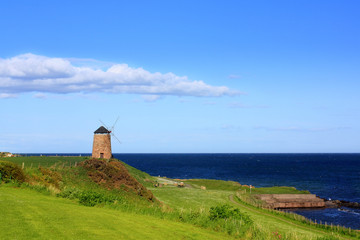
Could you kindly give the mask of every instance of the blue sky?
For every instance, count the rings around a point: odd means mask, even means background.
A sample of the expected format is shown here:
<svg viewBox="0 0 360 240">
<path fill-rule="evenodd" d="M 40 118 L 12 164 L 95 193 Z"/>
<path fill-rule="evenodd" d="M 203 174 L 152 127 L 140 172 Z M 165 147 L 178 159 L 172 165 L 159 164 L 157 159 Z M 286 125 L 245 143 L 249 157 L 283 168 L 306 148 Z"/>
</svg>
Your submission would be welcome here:
<svg viewBox="0 0 360 240">
<path fill-rule="evenodd" d="M 101 124 L 99 118 L 109 126 L 120 116 L 114 132 L 123 144 L 113 141 L 113 152 L 122 153 L 253 153 L 360 152 L 360 18 L 359 1 L 76 1 L 9 1 L 0 3 L 0 103 L 1 109 L 0 150 L 22 153 L 91 153 L 93 133 Z"/>
</svg>

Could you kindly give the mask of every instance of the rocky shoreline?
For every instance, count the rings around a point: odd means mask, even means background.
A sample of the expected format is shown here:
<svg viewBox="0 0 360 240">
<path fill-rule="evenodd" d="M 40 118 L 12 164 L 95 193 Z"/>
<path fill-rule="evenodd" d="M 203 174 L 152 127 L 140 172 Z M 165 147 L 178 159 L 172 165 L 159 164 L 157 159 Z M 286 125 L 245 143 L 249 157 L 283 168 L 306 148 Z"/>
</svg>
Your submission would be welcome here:
<svg viewBox="0 0 360 240">
<path fill-rule="evenodd" d="M 358 209 L 360 209 L 360 203 L 356 202 L 352 202 L 341 200 L 334 200 L 321 198 L 313 194 L 258 194 L 254 197 L 261 200 L 266 208 L 279 209 L 283 209 L 306 208 L 338 208 L 342 209 L 344 207 Z"/>
<path fill-rule="evenodd" d="M 325 207 L 328 208 L 337 208 L 346 207 L 351 208 L 360 209 L 360 203 L 356 202 L 352 202 L 341 200 L 335 200 L 323 199 L 325 203 Z"/>
</svg>

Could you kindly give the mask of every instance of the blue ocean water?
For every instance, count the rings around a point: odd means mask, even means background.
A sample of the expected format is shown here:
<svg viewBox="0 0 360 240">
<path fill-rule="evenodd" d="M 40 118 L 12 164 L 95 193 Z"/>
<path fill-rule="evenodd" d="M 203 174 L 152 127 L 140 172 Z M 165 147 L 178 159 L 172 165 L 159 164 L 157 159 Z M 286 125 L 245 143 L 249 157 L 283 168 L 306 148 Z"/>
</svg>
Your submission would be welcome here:
<svg viewBox="0 0 360 240">
<path fill-rule="evenodd" d="M 144 171 L 154 176 L 163 176 L 182 179 L 199 178 L 230 180 L 236 181 L 242 184 L 253 185 L 257 187 L 282 186 L 292 186 L 302 190 L 307 190 L 323 198 L 328 198 L 356 202 L 360 202 L 360 154 L 114 154 L 114 157 L 119 159 L 134 167 Z M 297 213 L 314 220 L 347 226 L 356 229 L 360 229 L 360 210 L 356 209 L 350 209 L 346 211 L 341 211 L 337 209 L 322 209 L 320 210 L 298 210 Z"/>
</svg>

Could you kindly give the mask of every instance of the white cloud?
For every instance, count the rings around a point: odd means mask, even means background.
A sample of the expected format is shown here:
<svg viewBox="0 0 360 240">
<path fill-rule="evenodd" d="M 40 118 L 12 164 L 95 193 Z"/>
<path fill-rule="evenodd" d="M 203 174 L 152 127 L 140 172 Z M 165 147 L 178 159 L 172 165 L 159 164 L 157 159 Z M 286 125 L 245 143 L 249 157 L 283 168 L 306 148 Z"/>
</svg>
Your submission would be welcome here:
<svg viewBox="0 0 360 240">
<path fill-rule="evenodd" d="M 153 102 L 161 98 L 160 97 L 159 95 L 142 95 L 142 98 L 147 102 Z"/>
<path fill-rule="evenodd" d="M 152 73 L 142 68 L 134 68 L 130 67 L 126 64 L 115 64 L 105 69 L 93 68 L 93 66 L 84 66 L 85 61 L 79 66 L 70 59 L 54 58 L 36 55 L 30 53 L 16 56 L 8 59 L 0 59 L 0 94 L 13 94 L 29 92 L 50 93 L 76 93 L 80 92 L 87 93 L 95 92 L 118 93 L 127 93 L 157 95 L 193 96 L 204 97 L 218 97 L 226 95 L 235 95 L 240 94 L 240 92 L 232 90 L 225 86 L 215 86 L 209 85 L 201 81 L 191 81 L 185 76 L 181 77 L 171 73 Z"/>
<path fill-rule="evenodd" d="M 0 93 L 0 99 L 3 98 L 15 98 L 18 96 L 16 94 L 4 93 Z"/>
<path fill-rule="evenodd" d="M 34 98 L 45 99 L 47 98 L 47 95 L 42 93 L 37 93 L 33 95 Z"/>
</svg>

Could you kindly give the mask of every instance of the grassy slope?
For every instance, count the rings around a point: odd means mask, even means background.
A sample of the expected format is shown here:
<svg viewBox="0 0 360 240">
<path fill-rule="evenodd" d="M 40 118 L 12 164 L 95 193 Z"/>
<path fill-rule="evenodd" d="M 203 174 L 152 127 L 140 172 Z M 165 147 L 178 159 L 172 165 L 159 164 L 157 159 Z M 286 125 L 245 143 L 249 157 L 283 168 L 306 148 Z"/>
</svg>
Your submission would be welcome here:
<svg viewBox="0 0 360 240">
<path fill-rule="evenodd" d="M 156 179 L 148 174 L 129 165 L 123 162 L 124 165 L 132 176 L 138 181 L 146 187 L 153 186 L 153 183 Z"/>
<path fill-rule="evenodd" d="M 180 223 L 161 219 L 155 217 L 133 214 L 105 208 L 91 208 L 79 205 L 70 200 L 44 195 L 28 189 L 18 189 L 0 186 L 0 207 L 1 211 L 0 226 L 0 239 L 229 239 L 227 235 L 195 227 L 189 224 Z"/>
<path fill-rule="evenodd" d="M 327 237 L 332 236 L 332 233 L 317 229 L 283 217 L 270 214 L 262 210 L 250 207 L 240 202 L 235 203 L 231 201 L 228 196 L 235 195 L 235 191 L 231 191 L 233 184 L 231 181 L 227 182 L 223 181 L 217 182 L 213 180 L 203 180 L 195 180 L 183 181 L 186 183 L 197 183 L 201 182 L 202 185 L 207 187 L 207 190 L 202 190 L 197 187 L 197 185 L 192 188 L 180 188 L 172 186 L 164 186 L 160 188 L 150 188 L 156 197 L 173 208 L 188 211 L 196 209 L 200 209 L 207 210 L 211 207 L 220 204 L 229 204 L 240 209 L 243 212 L 247 213 L 254 221 L 260 229 L 266 232 L 270 235 L 275 232 L 279 232 L 282 236 L 286 236 L 290 239 L 315 239 L 319 237 Z M 275 187 L 269 190 L 265 189 L 260 189 L 257 193 L 261 192 L 262 193 L 268 192 L 273 193 L 298 193 L 300 192 L 293 188 L 281 187 L 279 188 Z M 346 238 L 338 238 L 341 239 L 348 239 Z"/>
</svg>

